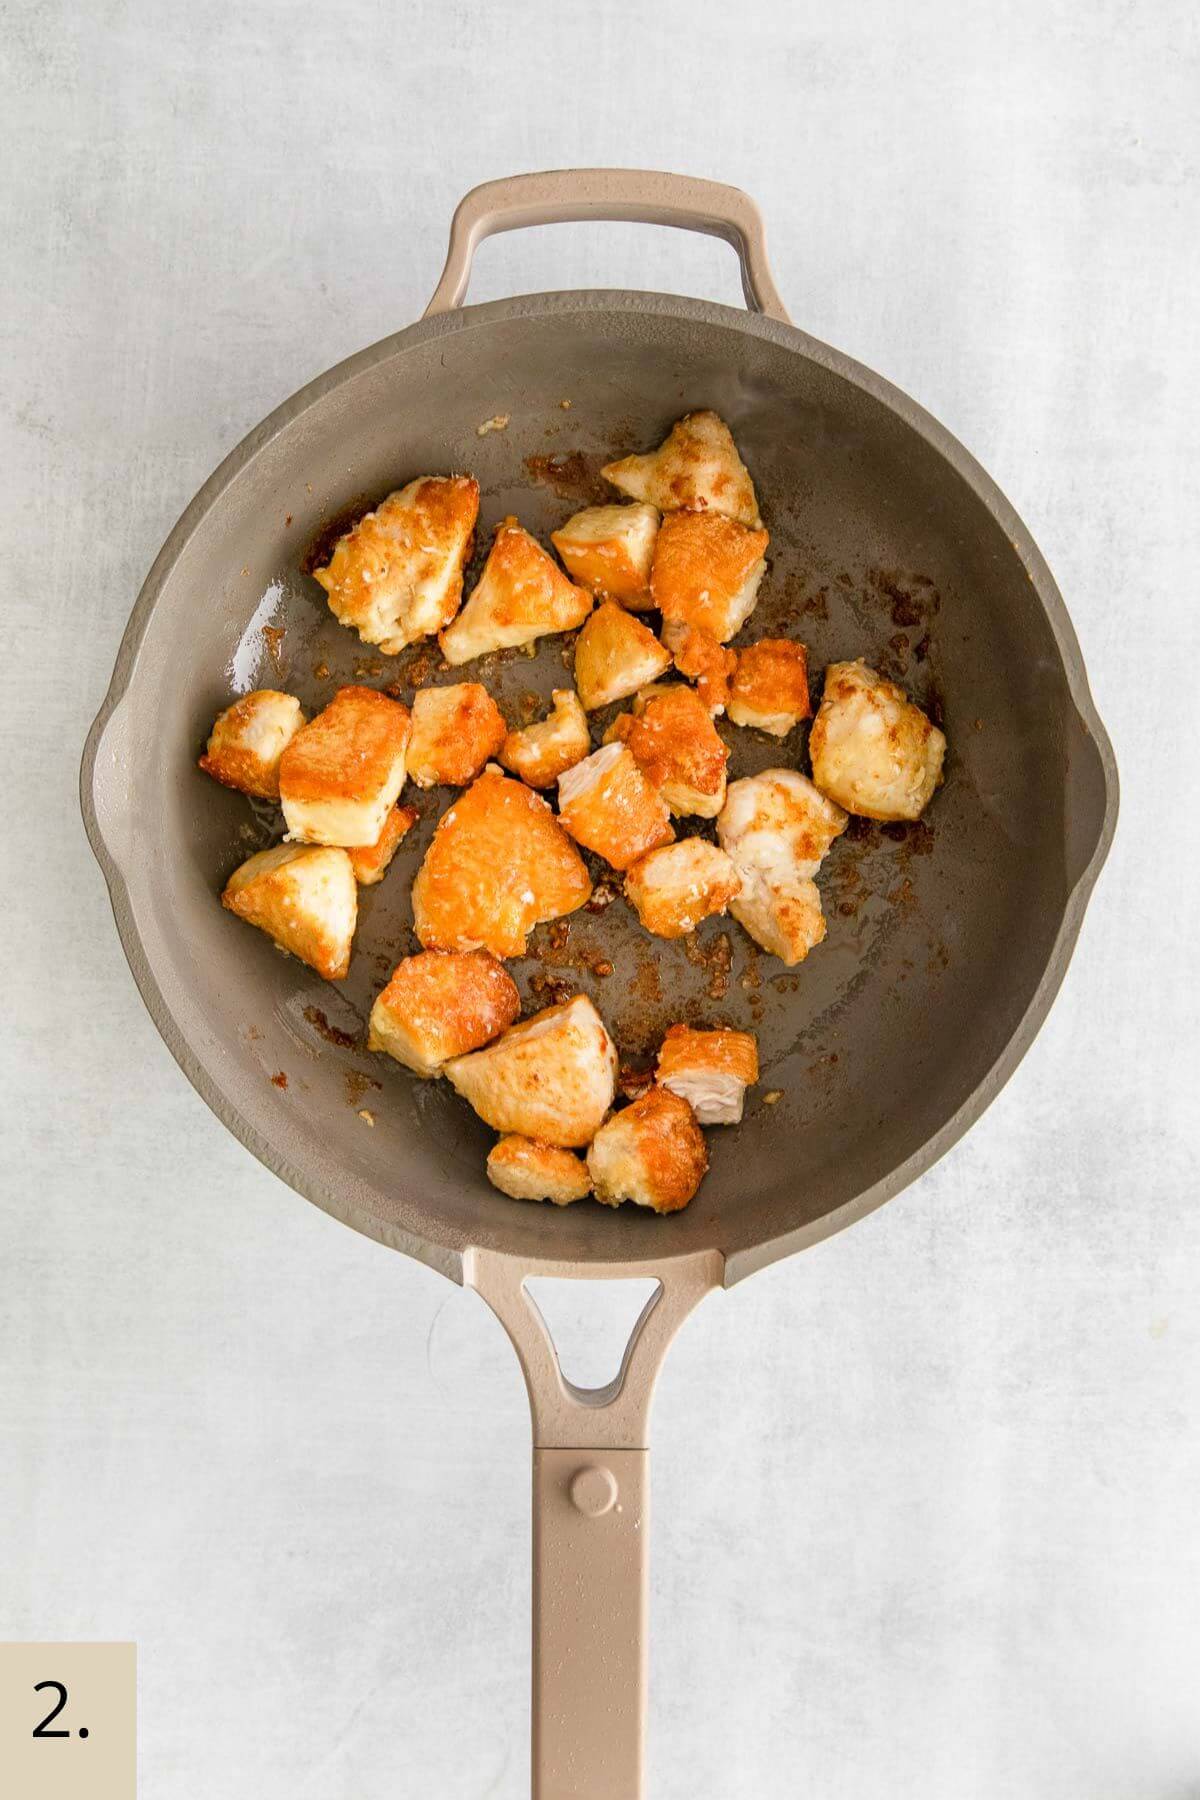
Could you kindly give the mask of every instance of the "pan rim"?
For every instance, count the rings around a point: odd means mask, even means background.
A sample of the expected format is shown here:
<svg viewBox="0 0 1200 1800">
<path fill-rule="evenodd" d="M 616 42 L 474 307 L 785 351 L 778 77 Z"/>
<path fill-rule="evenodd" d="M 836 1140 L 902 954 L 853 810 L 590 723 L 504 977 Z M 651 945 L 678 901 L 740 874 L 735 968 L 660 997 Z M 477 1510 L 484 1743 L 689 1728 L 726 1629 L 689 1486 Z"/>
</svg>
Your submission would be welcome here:
<svg viewBox="0 0 1200 1800">
<path fill-rule="evenodd" d="M 183 1073 L 218 1119 L 261 1163 L 324 1211 L 388 1247 L 401 1250 L 461 1283 L 465 1249 L 391 1225 L 311 1180 L 248 1122 L 195 1052 L 163 992 L 137 928 L 127 873 L 102 823 L 97 797 L 98 765 L 103 745 L 132 686 L 140 648 L 155 606 L 193 533 L 226 489 L 277 436 L 336 388 L 412 347 L 500 321 L 569 313 L 622 312 L 696 320 L 774 341 L 850 382 L 881 402 L 932 445 L 1002 527 L 1047 616 L 1075 712 L 1097 755 L 1106 800 L 1094 844 L 1070 887 L 1041 978 L 1001 1052 L 964 1102 L 903 1162 L 844 1205 L 801 1227 L 725 1256 L 724 1285 L 840 1231 L 891 1199 L 936 1163 L 966 1133 L 1008 1081 L 1033 1042 L 1063 981 L 1090 897 L 1115 833 L 1119 794 L 1115 755 L 1090 691 L 1080 647 L 1063 598 L 1030 532 L 1000 488 L 952 433 L 908 395 L 873 371 L 795 326 L 715 302 L 635 290 L 585 289 L 519 295 L 423 319 L 353 354 L 303 385 L 262 420 L 224 457 L 179 516 L 146 575 L 122 636 L 109 686 L 87 736 L 79 775 L 84 827 L 106 883 L 123 952 L 153 1022 Z M 667 1246 L 646 1262 L 647 1271 L 663 1266 L 682 1254 Z M 580 1272 L 613 1266 L 614 1258 L 580 1259 Z"/>
</svg>

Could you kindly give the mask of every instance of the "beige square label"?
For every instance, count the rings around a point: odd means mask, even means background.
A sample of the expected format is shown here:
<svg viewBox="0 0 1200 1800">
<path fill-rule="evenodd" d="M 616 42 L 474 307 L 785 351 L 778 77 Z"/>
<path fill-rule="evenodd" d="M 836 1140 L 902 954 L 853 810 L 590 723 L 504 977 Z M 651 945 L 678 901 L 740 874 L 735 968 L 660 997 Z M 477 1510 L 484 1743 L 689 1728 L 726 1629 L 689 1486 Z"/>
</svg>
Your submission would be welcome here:
<svg viewBox="0 0 1200 1800">
<path fill-rule="evenodd" d="M 14 1800 L 136 1800 L 136 1646 L 132 1643 L 0 1644 L 0 1792 Z"/>
</svg>

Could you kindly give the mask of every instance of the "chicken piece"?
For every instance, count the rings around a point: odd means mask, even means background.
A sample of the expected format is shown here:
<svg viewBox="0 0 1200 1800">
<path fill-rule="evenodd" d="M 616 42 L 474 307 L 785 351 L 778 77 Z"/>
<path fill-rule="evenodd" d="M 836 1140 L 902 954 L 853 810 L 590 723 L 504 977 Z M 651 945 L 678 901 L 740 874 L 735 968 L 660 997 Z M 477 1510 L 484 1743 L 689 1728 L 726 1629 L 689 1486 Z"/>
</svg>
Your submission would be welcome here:
<svg viewBox="0 0 1200 1800">
<path fill-rule="evenodd" d="M 273 690 L 258 690 L 248 693 L 218 715 L 208 739 L 206 750 L 199 760 L 199 767 L 224 785 L 260 799 L 279 800 L 279 762 L 285 748 L 306 721 L 299 703 L 293 696 Z"/>
<path fill-rule="evenodd" d="M 881 821 L 917 820 L 942 779 L 946 737 L 904 693 L 860 660 L 830 664 L 826 670 L 824 693 L 809 739 L 813 778 L 818 787 L 851 813 Z"/>
<path fill-rule="evenodd" d="M 627 1200 L 664 1214 L 685 1208 L 696 1192 L 708 1166 L 707 1147 L 691 1108 L 685 1100 L 664 1087 L 655 1086 L 604 1124 L 595 1135 L 586 1157 L 596 1199 L 613 1207 Z"/>
<path fill-rule="evenodd" d="M 487 689 L 479 683 L 467 682 L 446 686 L 422 688 L 415 694 L 412 707 L 412 731 L 407 760 L 408 775 L 420 787 L 447 784 L 466 786 L 505 742 L 507 729 L 504 718 Z"/>
<path fill-rule="evenodd" d="M 641 771 L 634 757 L 622 743 L 610 743 L 597 750 L 558 778 L 559 820 L 572 837 L 622 871 L 650 849 L 674 841 L 667 805 Z"/>
<path fill-rule="evenodd" d="M 756 728 L 781 739 L 811 713 L 807 676 L 807 652 L 804 645 L 788 639 L 763 639 L 739 652 L 728 704 L 728 716 L 734 724 Z"/>
<path fill-rule="evenodd" d="M 478 1049 L 496 1038 L 520 1016 L 520 998 L 515 985 L 503 966 L 485 950 L 465 953 L 427 951 L 402 959 L 371 1008 L 367 1048 L 385 1053 L 426 1079 L 440 1075 L 446 1060 Z"/>
<path fill-rule="evenodd" d="M 759 1080 L 757 1044 L 754 1035 L 729 1029 L 698 1030 L 677 1023 L 668 1030 L 658 1054 L 655 1080 L 688 1103 L 702 1126 L 741 1123 L 746 1088 Z"/>
<path fill-rule="evenodd" d="M 591 614 L 576 640 L 574 663 L 576 688 L 584 710 L 595 711 L 635 692 L 670 666 L 670 654 L 646 626 L 613 601 L 605 601 Z"/>
<path fill-rule="evenodd" d="M 546 551 L 512 516 L 499 525 L 484 570 L 460 614 L 438 639 L 447 662 L 456 666 L 496 650 L 530 643 L 545 635 L 573 630 L 589 615 L 593 602 L 590 592 L 571 583 Z"/>
<path fill-rule="evenodd" d="M 725 912 L 729 903 L 741 889 L 741 879 L 728 853 L 703 839 L 694 836 L 651 851 L 634 863 L 625 876 L 625 892 L 646 931 L 664 938 L 678 938 L 689 934 L 704 918 Z"/>
<path fill-rule="evenodd" d="M 755 528 L 761 524 L 753 482 L 739 455 L 728 425 L 713 411 L 699 411 L 679 420 L 659 448 L 652 453 L 627 457 L 604 467 L 601 473 L 613 485 L 633 499 L 650 503 L 663 512 L 684 508 L 707 510 Z"/>
<path fill-rule="evenodd" d="M 624 741 L 648 780 L 659 790 L 675 816 L 717 817 L 724 803 L 726 791 L 726 766 L 729 754 L 699 696 L 689 687 L 679 683 L 649 686 L 638 695 L 631 713 L 619 715 L 605 735 L 605 742 Z"/>
<path fill-rule="evenodd" d="M 358 685 L 341 688 L 323 711 L 297 733 L 284 752 L 279 766 L 280 796 L 289 841 L 350 847 L 375 845 L 403 785 L 411 723 L 408 708 L 379 692 Z"/>
<path fill-rule="evenodd" d="M 514 1133 L 555 1147 L 576 1148 L 590 1143 L 613 1102 L 618 1061 L 616 1049 L 598 1013 L 586 995 L 547 1008 L 512 1027 L 490 1047 L 445 1063 L 444 1074 L 483 1120 L 500 1134 Z"/>
<path fill-rule="evenodd" d="M 651 505 L 633 504 L 590 507 L 575 515 L 550 538 L 570 575 L 578 583 L 598 595 L 604 595 L 631 610 L 647 610 L 653 605 L 649 589 L 649 577 L 659 522 L 657 509 Z"/>
<path fill-rule="evenodd" d="M 589 727 L 585 711 L 573 689 L 553 690 L 551 713 L 542 721 L 508 733 L 499 753 L 499 761 L 533 788 L 552 787 L 561 775 L 588 755 L 590 747 Z"/>
<path fill-rule="evenodd" d="M 663 643 L 672 653 L 674 664 L 679 673 L 695 684 L 698 696 L 711 716 L 719 716 L 726 711 L 731 680 L 737 667 L 737 653 L 725 648 L 712 633 L 681 620 L 668 620 L 663 623 L 661 635 Z"/>
<path fill-rule="evenodd" d="M 232 874 L 221 897 L 224 907 L 268 934 L 281 949 L 290 953 L 331 981 L 347 975 L 357 917 L 357 888 L 349 855 L 344 849 L 281 844 L 252 856 Z"/>
<path fill-rule="evenodd" d="M 677 512 L 664 516 L 658 537 L 651 577 L 652 596 L 666 623 L 682 622 L 706 631 L 724 644 L 739 631 L 753 611 L 766 565 L 764 555 L 769 539 L 765 530 L 752 530 L 719 515 L 696 512 Z"/>
<path fill-rule="evenodd" d="M 433 477 L 427 475 L 394 492 L 337 541 L 328 564 L 313 575 L 326 591 L 329 607 L 340 622 L 357 630 L 361 639 L 391 655 L 449 625 L 461 602 L 464 567 L 471 550 L 479 503 L 479 484 L 470 476 Z"/>
<path fill-rule="evenodd" d="M 374 885 L 381 881 L 400 843 L 421 817 L 416 808 L 396 806 L 388 815 L 379 837 L 373 845 L 352 848 L 349 852 L 356 880 L 360 886 Z"/>
<path fill-rule="evenodd" d="M 592 885 L 584 863 L 545 800 L 518 781 L 506 777 L 494 764 L 457 798 L 439 822 L 412 888 L 414 928 L 424 948 L 463 951 L 483 947 L 499 958 L 524 955 L 527 936 L 534 925 L 575 911 L 591 897 Z"/>
<path fill-rule="evenodd" d="M 487 1158 L 487 1177 L 501 1192 L 514 1199 L 545 1201 L 562 1206 L 587 1197 L 591 1190 L 591 1180 L 584 1161 L 572 1152 L 515 1134 L 500 1139 Z"/>
<path fill-rule="evenodd" d="M 804 776 L 793 770 L 775 769 L 732 783 L 717 824 L 718 840 L 732 858 L 744 885 L 730 904 L 732 914 L 762 947 L 790 966 L 802 960 L 824 937 L 826 928 L 814 876 L 831 843 L 846 828 L 847 815 L 827 799 Z"/>
</svg>

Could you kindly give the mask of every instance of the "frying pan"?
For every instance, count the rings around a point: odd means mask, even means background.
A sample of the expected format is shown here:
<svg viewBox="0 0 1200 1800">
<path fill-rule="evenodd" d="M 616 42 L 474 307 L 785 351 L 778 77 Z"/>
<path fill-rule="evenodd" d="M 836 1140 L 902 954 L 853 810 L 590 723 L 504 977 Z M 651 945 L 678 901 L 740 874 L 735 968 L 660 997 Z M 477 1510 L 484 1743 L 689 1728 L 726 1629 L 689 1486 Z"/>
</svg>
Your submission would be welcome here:
<svg viewBox="0 0 1200 1800">
<path fill-rule="evenodd" d="M 83 758 L 82 809 L 143 1000 L 183 1071 L 239 1140 L 300 1193 L 357 1229 L 477 1289 L 510 1333 L 528 1385 L 534 1428 L 533 1793 L 543 1798 L 641 1795 L 645 1692 L 647 1417 L 652 1385 L 670 1337 L 701 1297 L 858 1220 L 926 1170 L 977 1119 L 1033 1040 L 1060 983 L 1116 822 L 1117 772 L 1061 597 L 1025 526 L 985 473 L 941 425 L 881 378 L 792 326 L 771 281 L 758 209 L 736 189 L 665 174 L 597 169 L 528 175 L 475 188 L 455 212 L 445 270 L 423 320 L 317 378 L 271 415 L 223 463 L 184 512 L 145 580 Z M 382 659 L 335 624 L 305 570 L 348 518 L 416 474 L 471 468 L 483 485 L 480 542 L 508 511 L 543 536 L 585 501 L 607 497 L 596 471 L 612 455 L 656 445 L 679 414 L 704 406 L 727 419 L 755 479 L 771 540 L 771 569 L 748 635 L 800 636 L 814 665 L 859 654 L 897 678 L 946 725 L 947 779 L 921 825 L 883 828 L 856 821 L 822 868 L 828 939 L 798 970 L 783 970 L 719 918 L 680 944 L 647 939 L 622 901 L 540 932 L 514 972 L 530 1007 L 570 988 L 589 992 L 634 1063 L 680 1018 L 756 1030 L 765 1070 L 741 1128 L 709 1133 L 712 1170 L 689 1210 L 665 1219 L 583 1203 L 564 1212 L 510 1202 L 483 1175 L 490 1135 L 441 1082 L 421 1082 L 362 1049 L 370 1000 L 412 942 L 408 887 L 446 797 L 434 798 L 383 885 L 364 892 L 354 964 L 346 984 L 330 987 L 220 909 L 216 894 L 234 865 L 280 832 L 278 819 L 196 773 L 198 747 L 232 690 L 284 686 L 314 710 L 346 679 L 400 687 L 445 677 L 425 650 Z M 488 234 L 545 222 L 599 218 L 655 222 L 721 236 L 738 250 L 748 311 L 665 294 L 602 290 L 534 294 L 463 309 L 474 247 Z M 524 1285 L 528 1276 L 653 1277 L 658 1283 L 609 1388 L 584 1392 L 562 1378 L 551 1338 Z M 513 719 L 567 679 L 561 640 L 548 640 L 534 657 L 502 654 L 483 674 Z M 803 729 L 785 744 L 730 730 L 733 776 L 803 756 Z"/>
</svg>

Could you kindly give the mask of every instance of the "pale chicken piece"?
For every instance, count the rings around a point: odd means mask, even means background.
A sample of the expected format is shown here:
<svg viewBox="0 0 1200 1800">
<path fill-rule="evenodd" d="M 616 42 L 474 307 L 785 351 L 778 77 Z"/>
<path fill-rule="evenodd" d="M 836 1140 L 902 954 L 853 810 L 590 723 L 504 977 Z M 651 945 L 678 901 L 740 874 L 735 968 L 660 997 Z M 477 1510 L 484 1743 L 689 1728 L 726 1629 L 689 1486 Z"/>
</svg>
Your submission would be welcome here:
<svg viewBox="0 0 1200 1800">
<path fill-rule="evenodd" d="M 541 545 L 510 516 L 497 529 L 483 572 L 460 614 L 438 639 L 447 662 L 455 666 L 497 650 L 528 644 L 545 635 L 572 630 L 581 625 L 593 606 L 592 594 L 571 582 Z"/>
<path fill-rule="evenodd" d="M 664 645 L 671 651 L 675 667 L 687 680 L 694 683 L 698 696 L 711 716 L 719 716 L 726 711 L 731 681 L 737 666 L 737 654 L 723 646 L 712 633 L 680 619 L 664 621 L 661 636 Z"/>
<path fill-rule="evenodd" d="M 571 1151 L 515 1134 L 500 1139 L 487 1158 L 487 1175 L 493 1185 L 510 1198 L 551 1203 L 560 1207 L 585 1198 L 591 1193 L 591 1180 L 585 1162 Z"/>
<path fill-rule="evenodd" d="M 648 780 L 657 788 L 674 816 L 717 817 L 724 803 L 726 791 L 726 766 L 729 754 L 698 694 L 690 687 L 677 683 L 648 686 L 638 695 L 631 713 L 618 715 L 605 735 L 605 742 L 624 741 Z"/>
<path fill-rule="evenodd" d="M 590 736 L 586 712 L 573 689 L 553 690 L 551 712 L 543 721 L 508 732 L 499 753 L 500 762 L 529 785 L 536 788 L 551 787 L 568 770 L 589 754 Z"/>
<path fill-rule="evenodd" d="M 337 541 L 327 566 L 314 572 L 338 621 L 358 631 L 361 639 L 391 655 L 443 628 L 453 619 L 461 601 L 464 565 L 470 553 L 479 505 L 479 484 L 470 476 L 420 477 L 387 498 Z"/>
<path fill-rule="evenodd" d="M 658 1054 L 655 1078 L 658 1083 L 688 1102 L 701 1126 L 741 1123 L 746 1089 L 758 1081 L 759 1069 L 756 1038 L 751 1034 L 723 1028 L 702 1031 L 677 1023 L 668 1030 Z"/>
<path fill-rule="evenodd" d="M 560 1148 L 577 1148 L 590 1143 L 613 1102 L 618 1061 L 616 1048 L 599 1014 L 586 995 L 547 1008 L 510 1028 L 498 1041 L 483 1050 L 446 1062 L 444 1074 L 484 1121 L 500 1134 L 512 1133 Z"/>
<path fill-rule="evenodd" d="M 809 737 L 814 781 L 820 789 L 852 813 L 880 821 L 918 820 L 941 781 L 946 745 L 944 733 L 896 686 L 860 660 L 830 664 L 826 671 L 823 697 Z"/>
<path fill-rule="evenodd" d="M 419 689 L 412 702 L 412 734 L 408 750 L 407 772 L 416 785 L 424 788 L 439 784 L 466 786 L 505 742 L 508 728 L 498 707 L 482 683 L 467 682 Z"/>
<path fill-rule="evenodd" d="M 417 809 L 409 806 L 397 806 L 389 813 L 379 837 L 373 845 L 353 848 L 349 851 L 356 880 L 360 886 L 374 885 L 381 881 L 401 842 L 421 817 Z"/>
<path fill-rule="evenodd" d="M 558 779 L 559 819 L 574 839 L 622 871 L 650 850 L 675 839 L 666 803 L 642 772 L 633 756 L 622 743 L 609 743 L 591 754 Z"/>
<path fill-rule="evenodd" d="M 814 876 L 831 843 L 845 828 L 848 816 L 795 770 L 775 769 L 732 783 L 717 825 L 719 841 L 733 859 L 743 885 L 729 909 L 757 943 L 790 966 L 800 961 L 824 938 L 826 927 Z"/>
<path fill-rule="evenodd" d="M 755 607 L 759 586 L 767 566 L 764 555 L 769 540 L 766 530 L 753 530 L 720 515 L 698 512 L 678 512 L 665 515 L 658 535 L 651 577 L 652 596 L 666 623 L 681 622 L 706 631 L 723 645 L 741 629 Z"/>
<path fill-rule="evenodd" d="M 651 505 L 637 503 L 591 507 L 580 511 L 550 537 L 572 579 L 595 594 L 606 596 L 633 611 L 652 608 L 649 580 L 659 522 L 658 510 Z"/>
<path fill-rule="evenodd" d="M 595 711 L 634 693 L 670 666 L 671 656 L 651 630 L 616 603 L 606 600 L 588 618 L 576 641 L 574 659 L 576 690 L 586 711 Z"/>
<path fill-rule="evenodd" d="M 438 1077 L 448 1059 L 474 1051 L 496 1038 L 520 1016 L 520 999 L 515 985 L 503 966 L 485 950 L 465 953 L 427 951 L 402 959 L 371 1007 L 367 1048 L 385 1053 L 424 1078 Z"/>
<path fill-rule="evenodd" d="M 357 917 L 357 886 L 348 852 L 343 849 L 282 844 L 253 855 L 234 872 L 222 893 L 222 904 L 233 913 L 267 933 L 277 945 L 332 981 L 347 975 Z"/>
<path fill-rule="evenodd" d="M 324 710 L 298 732 L 284 751 L 279 768 L 280 796 L 289 841 L 350 847 L 375 845 L 403 786 L 411 724 L 407 707 L 379 692 L 358 685 L 341 688 Z"/>
<path fill-rule="evenodd" d="M 537 924 L 575 911 L 591 897 L 592 885 L 581 857 L 544 799 L 491 764 L 453 803 L 439 822 L 412 888 L 414 928 L 424 948 L 463 951 L 484 947 L 498 957 L 523 956 L 528 932 Z"/>
<path fill-rule="evenodd" d="M 742 887 L 741 879 L 728 853 L 704 839 L 693 837 L 648 852 L 630 867 L 625 878 L 625 892 L 646 931 L 664 938 L 679 938 L 691 933 L 704 918 L 724 912 Z"/>
<path fill-rule="evenodd" d="M 807 652 L 804 645 L 790 639 L 763 639 L 739 651 L 728 703 L 728 716 L 732 723 L 757 729 L 779 738 L 789 734 L 800 721 L 810 716 L 811 708 L 807 678 Z"/>
<path fill-rule="evenodd" d="M 279 763 L 284 749 L 306 721 L 299 703 L 293 696 L 273 690 L 256 690 L 246 694 L 220 713 L 213 725 L 205 752 L 198 761 L 201 769 L 226 786 L 258 798 L 277 800 L 279 796 Z"/>
<path fill-rule="evenodd" d="M 732 518 L 752 528 L 761 524 L 753 482 L 740 457 L 728 425 L 713 411 L 694 412 L 679 420 L 656 452 L 627 457 L 604 467 L 602 473 L 611 484 L 637 501 L 649 502 L 663 512 L 684 508 L 705 510 Z"/>
<path fill-rule="evenodd" d="M 656 1086 L 603 1124 L 596 1134 L 587 1153 L 587 1162 L 597 1201 L 614 1206 L 628 1200 L 662 1214 L 678 1211 L 689 1205 L 708 1167 L 707 1147 L 692 1110 L 686 1101 L 664 1087 Z"/>
</svg>

